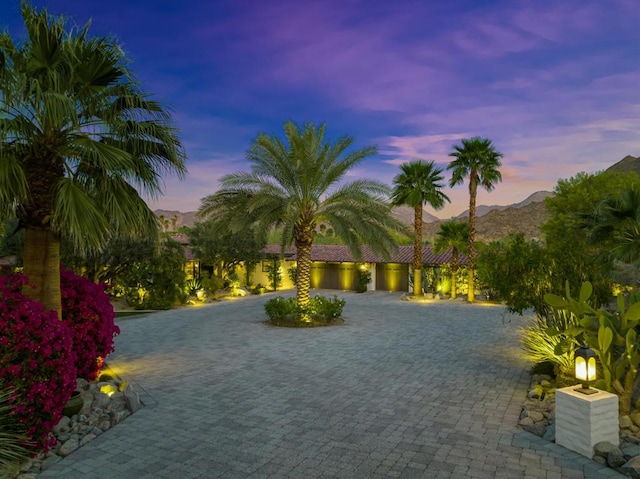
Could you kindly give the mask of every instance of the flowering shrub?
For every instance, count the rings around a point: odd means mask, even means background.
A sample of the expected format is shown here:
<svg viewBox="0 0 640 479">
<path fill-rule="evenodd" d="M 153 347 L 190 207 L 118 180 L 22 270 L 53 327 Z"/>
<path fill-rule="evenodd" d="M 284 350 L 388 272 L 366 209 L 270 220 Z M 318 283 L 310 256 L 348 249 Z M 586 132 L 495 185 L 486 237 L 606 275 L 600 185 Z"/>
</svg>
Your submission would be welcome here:
<svg viewBox="0 0 640 479">
<path fill-rule="evenodd" d="M 44 312 L 42 304 L 32 300 L 21 293 L 22 286 L 27 284 L 26 276 L 17 274 L 0 275 L 0 380 L 15 391 L 12 401 L 15 405 L 14 413 L 22 424 L 27 428 L 27 434 L 35 447 L 45 449 L 55 444 L 55 438 L 49 433 L 54 425 L 58 423 L 62 416 L 62 410 L 76 386 L 76 370 L 73 359 L 71 334 L 67 325 L 59 321 L 55 312 Z"/>
<path fill-rule="evenodd" d="M 78 377 L 91 381 L 97 377 L 105 359 L 114 349 L 113 337 L 121 331 L 114 323 L 115 315 L 108 296 L 105 292 L 105 286 L 96 284 L 66 268 L 61 269 L 62 320 L 69 328 L 72 334 L 74 359 Z"/>
</svg>

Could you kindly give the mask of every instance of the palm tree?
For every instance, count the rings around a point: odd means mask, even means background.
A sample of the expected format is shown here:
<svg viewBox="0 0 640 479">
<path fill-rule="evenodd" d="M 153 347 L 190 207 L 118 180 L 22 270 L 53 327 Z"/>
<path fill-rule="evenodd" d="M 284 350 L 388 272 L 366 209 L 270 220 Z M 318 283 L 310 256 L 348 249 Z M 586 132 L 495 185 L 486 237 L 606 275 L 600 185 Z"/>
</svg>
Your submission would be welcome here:
<svg viewBox="0 0 640 479">
<path fill-rule="evenodd" d="M 462 139 L 461 145 L 453 145 L 454 151 L 448 155 L 455 158 L 446 168 L 452 171 L 452 177 L 449 182 L 450 188 L 464 182 L 465 178 L 469 177 L 469 193 L 470 197 L 469 208 L 469 235 L 467 255 L 468 259 L 468 301 L 472 303 L 475 299 L 474 293 L 475 281 L 475 260 L 476 256 L 475 241 L 476 206 L 477 188 L 479 184 L 487 191 L 492 191 L 496 183 L 500 182 L 502 178 L 499 169 L 503 154 L 496 150 L 491 140 L 478 137 L 468 139 Z"/>
<path fill-rule="evenodd" d="M 407 205 L 414 208 L 414 250 L 413 261 L 414 279 L 413 296 L 419 296 L 422 292 L 421 276 L 423 264 L 422 245 L 423 215 L 423 205 L 430 205 L 437 210 L 442 208 L 446 202 L 450 201 L 447 195 L 442 192 L 443 185 L 439 182 L 443 180 L 442 169 L 435 167 L 434 162 L 427 162 L 420 159 L 400 165 L 401 171 L 393 180 L 394 187 L 391 199 L 394 206 Z"/>
<path fill-rule="evenodd" d="M 434 252 L 443 252 L 449 249 L 452 249 L 451 272 L 451 292 L 450 299 L 455 299 L 457 296 L 457 274 L 459 267 L 459 253 L 465 251 L 468 245 L 469 227 L 467 222 L 448 221 L 441 224 L 434 243 Z"/>
<path fill-rule="evenodd" d="M 608 246 L 609 254 L 616 259 L 628 263 L 634 263 L 640 260 L 640 188 L 634 184 L 622 190 L 618 196 L 607 198 L 601 202 L 593 213 L 578 215 L 583 221 L 582 226 L 590 230 L 589 243 Z"/>
<path fill-rule="evenodd" d="M 390 205 L 384 200 L 390 189 L 381 183 L 363 179 L 337 185 L 350 168 L 377 151 L 373 146 L 345 153 L 355 140 L 347 135 L 332 143 L 325 140 L 325 123 L 317 128 L 312 124 L 305 124 L 302 128 L 290 121 L 284 124 L 285 141 L 262 133 L 255 139 L 246 156 L 251 164 L 251 171 L 226 175 L 221 180 L 221 190 L 202 199 L 199 216 L 216 218 L 220 224 L 238 231 L 253 226 L 254 230 L 265 236 L 275 228 L 282 228 L 282 249 L 294 243 L 297 251 L 297 300 L 300 307 L 306 307 L 310 300 L 310 284 L 311 250 L 317 224 L 326 223 L 344 241 L 356 258 L 361 258 L 361 242 L 368 243 L 374 250 L 386 255 L 395 245 L 390 229 L 402 230 L 404 226 L 391 215 Z"/>
<path fill-rule="evenodd" d="M 28 37 L 17 45 L 7 33 L 0 34 L 0 188 L 0 220 L 16 215 L 25 229 L 24 272 L 35 287 L 25 289 L 25 293 L 44 304 L 45 309 L 60 311 L 59 264 L 61 238 L 82 252 L 99 250 L 112 237 L 138 237 L 157 234 L 157 219 L 139 195 L 139 191 L 154 196 L 161 193 L 160 173 L 173 172 L 183 176 L 185 156 L 167 112 L 142 91 L 129 69 L 122 49 L 113 39 L 88 36 L 88 27 L 67 29 L 64 17 L 53 17 L 24 3 L 21 9 Z"/>
</svg>

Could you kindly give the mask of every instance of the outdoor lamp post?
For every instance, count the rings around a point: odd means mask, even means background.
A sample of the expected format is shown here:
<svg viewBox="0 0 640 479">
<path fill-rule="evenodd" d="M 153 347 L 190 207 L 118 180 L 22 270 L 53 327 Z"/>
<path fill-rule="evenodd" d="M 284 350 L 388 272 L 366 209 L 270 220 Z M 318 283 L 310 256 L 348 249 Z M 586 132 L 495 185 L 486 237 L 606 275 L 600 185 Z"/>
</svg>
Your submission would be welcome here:
<svg viewBox="0 0 640 479">
<path fill-rule="evenodd" d="M 580 388 L 576 388 L 575 391 L 588 395 L 597 393 L 599 391 L 594 388 L 590 388 L 590 383 L 596 380 L 596 356 L 595 352 L 583 344 L 575 352 L 574 361 L 575 359 L 575 376 L 577 380 L 582 382 L 582 386 Z"/>
</svg>

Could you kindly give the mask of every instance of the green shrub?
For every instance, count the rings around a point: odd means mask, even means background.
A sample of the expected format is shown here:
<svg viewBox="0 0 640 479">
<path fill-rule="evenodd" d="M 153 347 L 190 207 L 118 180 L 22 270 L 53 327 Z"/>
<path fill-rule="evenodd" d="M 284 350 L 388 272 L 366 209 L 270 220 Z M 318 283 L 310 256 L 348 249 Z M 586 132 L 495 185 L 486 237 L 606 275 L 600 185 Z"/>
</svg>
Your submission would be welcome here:
<svg viewBox="0 0 640 479">
<path fill-rule="evenodd" d="M 265 305 L 265 311 L 271 323 L 280 326 L 292 326 L 302 327 L 326 325 L 337 320 L 341 317 L 344 306 L 346 302 L 340 299 L 336 296 L 332 299 L 321 296 L 316 296 L 311 298 L 309 306 L 305 308 L 299 306 L 295 298 L 286 299 L 279 296 L 268 301 Z"/>
<path fill-rule="evenodd" d="M 200 279 L 201 285 L 205 292 L 208 297 L 212 297 L 216 295 L 217 291 L 221 289 L 223 285 L 223 281 L 219 278 L 215 276 L 204 276 Z"/>
<path fill-rule="evenodd" d="M 297 304 L 295 298 L 284 299 L 281 295 L 266 302 L 264 308 L 269 320 L 274 323 L 278 321 L 285 320 L 294 315 L 297 311 Z"/>
<path fill-rule="evenodd" d="M 371 272 L 367 269 L 363 269 L 359 268 L 358 271 L 358 284 L 356 292 L 363 293 L 367 291 L 368 284 L 372 278 Z"/>
<path fill-rule="evenodd" d="M 297 266 L 294 265 L 289 268 L 288 268 L 287 272 L 289 280 L 291 281 L 294 286 L 297 286 Z"/>
<path fill-rule="evenodd" d="M 318 295 L 312 298 L 311 301 L 310 314 L 317 317 L 317 319 L 331 321 L 341 317 L 346 301 L 334 295 L 333 299 Z"/>
<path fill-rule="evenodd" d="M 264 293 L 266 290 L 266 288 L 260 283 L 259 282 L 256 286 L 251 289 L 251 294 L 257 295 L 264 294 Z"/>
</svg>

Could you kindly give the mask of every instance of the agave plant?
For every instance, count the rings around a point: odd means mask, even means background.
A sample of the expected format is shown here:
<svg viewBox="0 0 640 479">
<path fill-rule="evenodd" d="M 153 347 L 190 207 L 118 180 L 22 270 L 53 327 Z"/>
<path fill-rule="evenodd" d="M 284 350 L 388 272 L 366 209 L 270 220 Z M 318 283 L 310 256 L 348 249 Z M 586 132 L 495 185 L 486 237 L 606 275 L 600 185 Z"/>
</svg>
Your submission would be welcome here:
<svg viewBox="0 0 640 479">
<path fill-rule="evenodd" d="M 573 367 L 573 351 L 567 351 L 562 354 L 556 354 L 557 345 L 565 339 L 565 335 L 553 335 L 549 333 L 549 327 L 557 330 L 564 331 L 577 324 L 577 319 L 566 311 L 560 310 L 554 310 L 546 315 L 540 315 L 526 327 L 521 328 L 521 335 L 520 342 L 523 347 L 525 357 L 537 364 L 547 362 L 553 363 L 557 374 L 561 376 L 565 376 L 569 374 Z"/>
<path fill-rule="evenodd" d="M 10 397 L 13 391 L 6 386 L 4 382 L 0 381 L 0 477 L 11 477 L 18 471 L 21 463 L 30 456 L 30 452 L 28 449 L 28 439 L 25 429 L 12 414 L 12 410 L 13 406 L 10 402 Z"/>
</svg>

